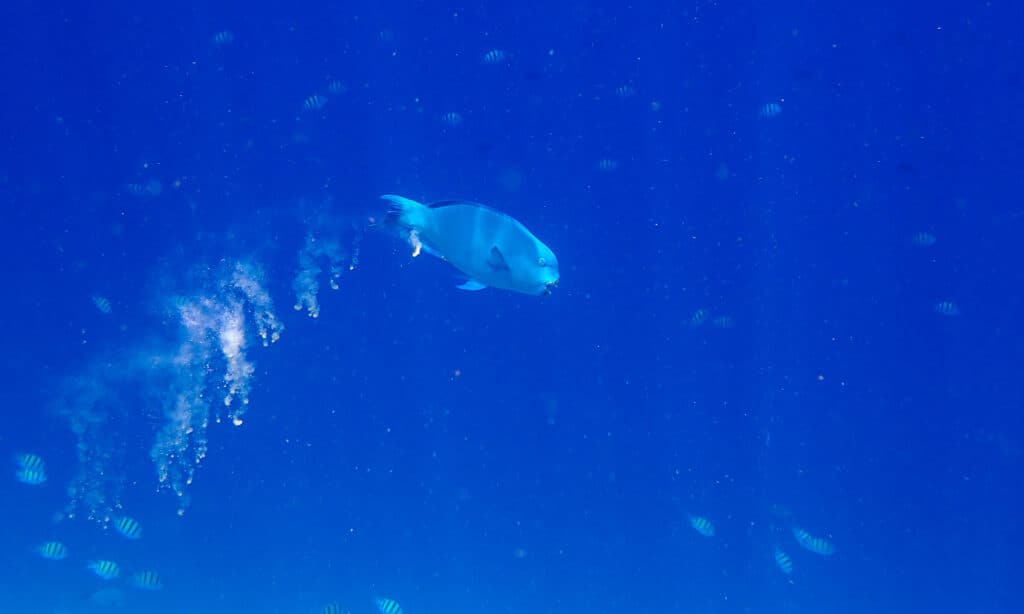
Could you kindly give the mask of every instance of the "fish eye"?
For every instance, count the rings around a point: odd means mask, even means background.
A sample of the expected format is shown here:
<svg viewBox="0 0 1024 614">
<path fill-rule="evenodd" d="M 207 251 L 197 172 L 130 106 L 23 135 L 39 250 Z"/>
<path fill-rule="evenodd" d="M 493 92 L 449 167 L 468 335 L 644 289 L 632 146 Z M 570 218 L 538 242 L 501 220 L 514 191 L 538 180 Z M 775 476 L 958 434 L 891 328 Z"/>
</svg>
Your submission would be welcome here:
<svg viewBox="0 0 1024 614">
<path fill-rule="evenodd" d="M 538 260 L 538 265 L 542 266 L 546 266 L 546 262 L 545 258 L 541 257 Z"/>
</svg>

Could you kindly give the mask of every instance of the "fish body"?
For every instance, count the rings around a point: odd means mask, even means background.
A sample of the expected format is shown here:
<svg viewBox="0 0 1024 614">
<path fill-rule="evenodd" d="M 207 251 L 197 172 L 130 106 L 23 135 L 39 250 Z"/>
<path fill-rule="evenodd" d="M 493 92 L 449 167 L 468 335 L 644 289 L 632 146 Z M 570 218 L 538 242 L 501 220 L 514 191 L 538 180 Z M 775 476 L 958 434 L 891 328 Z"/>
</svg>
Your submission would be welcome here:
<svg viewBox="0 0 1024 614">
<path fill-rule="evenodd" d="M 383 195 L 394 206 L 387 220 L 406 236 L 414 247 L 446 260 L 470 279 L 459 287 L 468 291 L 492 287 L 533 295 L 550 294 L 551 288 L 559 283 L 558 261 L 553 251 L 530 232 L 522 223 L 507 215 L 480 204 L 460 201 L 445 201 L 428 206 L 397 195 Z"/>
<path fill-rule="evenodd" d="M 139 522 L 129 517 L 120 517 L 115 521 L 114 526 L 119 533 L 126 538 L 131 539 L 140 539 L 142 536 L 142 528 Z"/>
<path fill-rule="evenodd" d="M 715 528 L 712 522 L 708 519 L 704 517 L 691 515 L 689 517 L 689 521 L 692 527 L 701 535 L 707 537 L 713 537 L 715 534 Z"/>
<path fill-rule="evenodd" d="M 808 531 L 795 526 L 792 530 L 793 535 L 799 545 L 809 551 L 822 556 L 830 556 L 834 554 L 835 548 L 833 544 L 827 539 L 813 536 Z"/>
<path fill-rule="evenodd" d="M 402 614 L 403 610 L 399 603 L 393 599 L 385 598 L 377 598 L 375 602 L 380 613 L 383 614 Z"/>
<path fill-rule="evenodd" d="M 36 548 L 39 555 L 46 559 L 53 560 L 64 560 L 67 556 L 67 548 L 62 542 L 47 542 Z"/>
<path fill-rule="evenodd" d="M 120 568 L 115 562 L 107 560 L 95 560 L 88 563 L 87 568 L 94 572 L 96 575 L 105 580 L 110 580 L 118 578 L 120 575 Z"/>
</svg>

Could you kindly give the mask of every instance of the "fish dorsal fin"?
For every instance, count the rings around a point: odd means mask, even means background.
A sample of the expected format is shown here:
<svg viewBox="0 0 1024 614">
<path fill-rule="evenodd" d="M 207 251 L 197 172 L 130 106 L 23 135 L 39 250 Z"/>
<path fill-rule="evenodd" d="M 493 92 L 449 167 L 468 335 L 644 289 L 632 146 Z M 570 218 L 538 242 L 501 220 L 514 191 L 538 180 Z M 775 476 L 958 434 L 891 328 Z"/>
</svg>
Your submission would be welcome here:
<svg viewBox="0 0 1024 614">
<path fill-rule="evenodd" d="M 490 268 L 495 271 L 506 271 L 510 269 L 500 249 L 496 245 L 491 248 L 488 256 L 487 263 Z"/>
<path fill-rule="evenodd" d="M 475 291 L 482 290 L 488 287 L 482 283 L 472 279 L 471 279 L 460 285 L 456 287 L 460 289 L 470 291 Z"/>
</svg>

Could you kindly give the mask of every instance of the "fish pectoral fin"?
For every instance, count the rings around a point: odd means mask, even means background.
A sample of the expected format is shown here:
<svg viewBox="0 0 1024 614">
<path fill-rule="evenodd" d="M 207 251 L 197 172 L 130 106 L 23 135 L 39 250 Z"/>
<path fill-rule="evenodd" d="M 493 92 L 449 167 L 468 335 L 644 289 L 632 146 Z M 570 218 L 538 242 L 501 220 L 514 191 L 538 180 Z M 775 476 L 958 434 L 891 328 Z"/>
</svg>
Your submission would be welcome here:
<svg viewBox="0 0 1024 614">
<path fill-rule="evenodd" d="M 499 271 L 506 271 L 510 269 L 500 249 L 496 246 L 492 246 L 488 257 L 487 264 L 492 270 Z"/>
<path fill-rule="evenodd" d="M 456 287 L 460 289 L 468 291 L 476 291 L 481 290 L 487 288 L 487 286 L 475 280 L 471 279 L 460 285 Z"/>
</svg>

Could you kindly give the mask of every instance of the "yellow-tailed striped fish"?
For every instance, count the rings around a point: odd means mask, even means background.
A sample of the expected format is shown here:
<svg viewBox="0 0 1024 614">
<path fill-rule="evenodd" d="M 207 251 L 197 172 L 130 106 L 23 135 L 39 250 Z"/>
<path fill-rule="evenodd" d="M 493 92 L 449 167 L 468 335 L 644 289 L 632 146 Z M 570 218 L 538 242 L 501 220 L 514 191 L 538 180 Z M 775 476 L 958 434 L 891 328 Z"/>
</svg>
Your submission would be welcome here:
<svg viewBox="0 0 1024 614">
<path fill-rule="evenodd" d="M 64 560 L 67 556 L 67 547 L 61 542 L 52 541 L 41 544 L 37 549 L 38 554 L 44 558 L 51 560 Z"/>
<path fill-rule="evenodd" d="M 107 560 L 95 560 L 88 563 L 87 568 L 95 573 L 96 575 L 105 580 L 110 580 L 118 578 L 120 574 L 120 568 L 117 563 Z"/>
<path fill-rule="evenodd" d="M 715 528 L 711 521 L 705 517 L 690 515 L 689 518 L 690 525 L 700 534 L 706 537 L 713 537 L 715 534 Z"/>
<path fill-rule="evenodd" d="M 402 614 L 403 610 L 399 603 L 393 599 L 385 598 L 379 598 L 375 600 L 377 607 L 381 614 Z"/>
<path fill-rule="evenodd" d="M 779 569 L 786 575 L 791 575 L 793 571 L 793 563 L 791 558 L 780 548 L 777 545 L 774 549 L 773 557 Z"/>
<path fill-rule="evenodd" d="M 137 588 L 145 590 L 160 590 L 163 586 L 162 578 L 157 572 L 151 571 L 139 571 L 132 575 L 131 584 Z"/>
<path fill-rule="evenodd" d="M 792 531 L 794 537 L 799 545 L 809 551 L 824 556 L 829 556 L 834 554 L 835 549 L 833 544 L 828 540 L 824 538 L 812 536 L 808 531 L 798 527 L 794 527 Z"/>
<path fill-rule="evenodd" d="M 16 461 L 22 469 L 29 469 L 41 471 L 45 471 L 45 464 L 42 458 L 38 455 L 31 453 L 24 453 L 16 456 Z"/>
<path fill-rule="evenodd" d="M 114 524 L 114 528 L 123 536 L 129 539 L 140 539 L 142 536 L 142 528 L 139 522 L 131 518 L 123 516 L 117 519 Z"/>
<path fill-rule="evenodd" d="M 45 473 L 43 470 L 37 469 L 21 468 L 16 474 L 17 479 L 21 482 L 30 485 L 40 485 L 46 482 L 47 478 Z"/>
<path fill-rule="evenodd" d="M 346 614 L 349 612 L 343 608 L 339 603 L 336 602 L 328 604 L 321 609 L 321 614 Z"/>
</svg>

